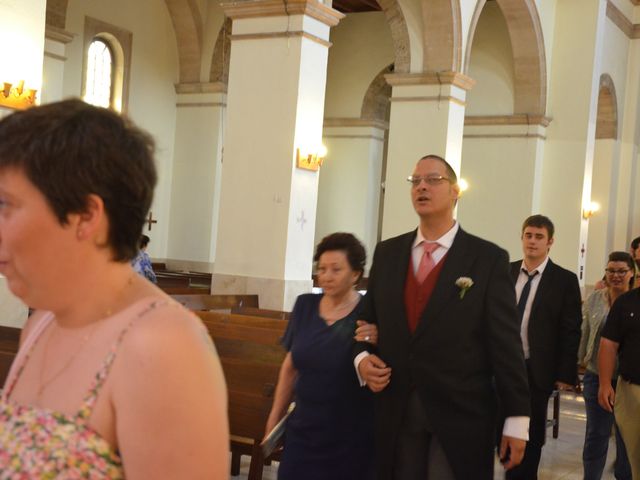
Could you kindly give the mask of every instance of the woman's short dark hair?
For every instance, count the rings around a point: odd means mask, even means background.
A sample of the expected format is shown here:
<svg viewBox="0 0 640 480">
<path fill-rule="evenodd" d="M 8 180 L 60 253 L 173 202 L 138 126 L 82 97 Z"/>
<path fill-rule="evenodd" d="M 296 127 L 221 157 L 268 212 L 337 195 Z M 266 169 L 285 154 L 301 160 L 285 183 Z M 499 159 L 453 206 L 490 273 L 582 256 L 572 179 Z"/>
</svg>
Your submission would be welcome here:
<svg viewBox="0 0 640 480">
<path fill-rule="evenodd" d="M 69 214 L 86 211 L 88 195 L 95 194 L 102 199 L 109 222 L 107 246 L 111 248 L 114 260 L 123 262 L 135 258 L 144 221 L 151 204 L 157 176 L 153 158 L 154 142 L 150 136 L 113 111 L 93 106 L 76 99 L 72 99 L 36 107 L 10 115 L 0 121 L 0 169 L 15 168 L 21 170 L 26 176 L 43 194 L 61 224 L 66 225 Z"/>
<path fill-rule="evenodd" d="M 351 233 L 337 232 L 324 237 L 317 246 L 315 254 L 313 258 L 314 262 L 318 262 L 322 254 L 328 251 L 341 251 L 345 252 L 349 264 L 352 270 L 360 273 L 360 279 L 364 273 L 366 259 L 366 252 L 364 247 L 360 241 Z"/>
<path fill-rule="evenodd" d="M 149 236 L 142 234 L 144 235 L 141 235 L 139 243 L 140 249 L 147 247 L 150 241 L 150 237 L 147 237 Z"/>
<path fill-rule="evenodd" d="M 636 264 L 634 260 L 631 255 L 627 252 L 621 251 L 615 251 L 610 253 L 608 258 L 608 262 L 622 262 L 626 263 L 629 268 L 633 273 L 633 274 L 629 282 L 630 284 L 630 288 L 634 288 L 636 273 Z"/>
</svg>

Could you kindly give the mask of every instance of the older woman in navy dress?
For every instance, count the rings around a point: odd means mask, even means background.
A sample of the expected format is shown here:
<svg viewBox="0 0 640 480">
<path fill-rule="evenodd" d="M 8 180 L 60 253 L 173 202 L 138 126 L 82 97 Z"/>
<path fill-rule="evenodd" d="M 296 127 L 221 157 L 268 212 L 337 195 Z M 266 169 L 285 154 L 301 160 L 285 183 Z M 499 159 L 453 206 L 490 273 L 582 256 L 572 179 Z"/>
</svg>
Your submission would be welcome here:
<svg viewBox="0 0 640 480">
<path fill-rule="evenodd" d="M 306 294 L 298 297 L 283 342 L 288 352 L 281 368 L 273 406 L 266 427 L 268 433 L 284 415 L 291 401 L 296 401 L 296 407 L 286 423 L 284 452 L 278 473 L 279 480 L 367 480 L 373 478 L 373 400 L 370 390 L 360 387 L 352 361 L 352 349 L 354 334 L 359 341 L 377 342 L 377 330 L 373 324 L 356 325 L 363 299 L 354 288 L 363 273 L 366 256 L 364 247 L 353 235 L 346 233 L 335 233 L 324 238 L 318 246 L 313 260 L 317 262 L 318 283 L 323 290 L 323 294 Z"/>
</svg>

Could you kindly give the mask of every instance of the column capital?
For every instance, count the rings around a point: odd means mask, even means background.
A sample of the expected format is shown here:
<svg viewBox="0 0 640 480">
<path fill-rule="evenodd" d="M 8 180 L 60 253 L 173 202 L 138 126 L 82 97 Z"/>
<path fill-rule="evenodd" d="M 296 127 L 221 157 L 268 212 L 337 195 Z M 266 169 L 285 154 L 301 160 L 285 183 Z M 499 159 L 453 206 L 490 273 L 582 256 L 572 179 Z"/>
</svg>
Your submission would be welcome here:
<svg viewBox="0 0 640 480">
<path fill-rule="evenodd" d="M 245 0 L 241 1 L 230 2 L 221 4 L 225 14 L 232 19 L 256 18 L 278 16 L 306 15 L 319 21 L 330 27 L 336 26 L 345 15 L 334 9 L 316 0 L 290 0 L 283 2 L 280 0 Z"/>
<path fill-rule="evenodd" d="M 188 94 L 211 93 L 226 93 L 228 87 L 222 82 L 209 82 L 205 83 L 203 82 L 201 83 L 176 83 L 174 86 L 177 94 Z"/>
<path fill-rule="evenodd" d="M 56 41 L 63 44 L 67 44 L 71 42 L 76 35 L 64 29 L 47 24 L 45 27 L 45 38 Z"/>
<path fill-rule="evenodd" d="M 467 115 L 465 118 L 465 126 L 480 126 L 525 125 L 535 125 L 543 127 L 547 127 L 553 118 L 538 114 L 514 114 L 512 115 L 488 115 L 484 116 L 480 115 Z"/>
<path fill-rule="evenodd" d="M 403 73 L 386 74 L 385 78 L 388 84 L 393 86 L 440 85 L 452 85 L 469 91 L 476 83 L 473 79 L 459 72 L 447 71 L 439 72 Z"/>
</svg>

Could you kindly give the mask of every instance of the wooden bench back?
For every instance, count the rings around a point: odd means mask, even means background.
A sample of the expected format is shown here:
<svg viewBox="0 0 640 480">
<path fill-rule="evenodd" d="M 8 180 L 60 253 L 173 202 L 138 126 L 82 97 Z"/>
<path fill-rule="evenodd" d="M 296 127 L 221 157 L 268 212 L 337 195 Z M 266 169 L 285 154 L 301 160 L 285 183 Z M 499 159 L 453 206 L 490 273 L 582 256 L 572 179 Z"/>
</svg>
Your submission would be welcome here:
<svg viewBox="0 0 640 480">
<path fill-rule="evenodd" d="M 177 301 L 187 308 L 194 311 L 203 311 L 219 309 L 230 309 L 236 306 L 245 306 L 258 307 L 258 295 L 170 295 Z"/>
<path fill-rule="evenodd" d="M 288 322 L 280 320 L 258 317 L 224 314 L 213 312 L 198 312 L 215 344 L 221 361 L 227 384 L 229 400 L 229 417 L 230 431 L 232 435 L 250 438 L 258 441 L 262 438 L 267 418 L 270 411 L 280 368 L 286 353 L 280 342 Z"/>
<path fill-rule="evenodd" d="M 283 320 L 288 320 L 290 316 L 290 312 L 275 310 L 263 309 L 254 307 L 242 306 L 237 306 L 232 308 L 231 309 L 231 313 L 234 314 L 255 316 L 262 317 L 278 319 Z"/>
<path fill-rule="evenodd" d="M 21 329 L 19 328 L 4 326 L 0 326 L 0 389 L 4 385 L 7 375 L 19 348 L 19 344 Z"/>
</svg>

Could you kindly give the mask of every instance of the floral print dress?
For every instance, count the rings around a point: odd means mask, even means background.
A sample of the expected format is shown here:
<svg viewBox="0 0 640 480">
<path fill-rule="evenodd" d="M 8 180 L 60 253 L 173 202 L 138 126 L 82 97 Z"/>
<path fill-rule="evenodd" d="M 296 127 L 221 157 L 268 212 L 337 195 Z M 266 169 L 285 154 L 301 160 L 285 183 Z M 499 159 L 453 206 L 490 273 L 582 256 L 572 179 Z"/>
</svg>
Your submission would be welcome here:
<svg viewBox="0 0 640 480">
<path fill-rule="evenodd" d="M 55 318 L 50 314 L 37 324 L 18 354 L 9 373 L 0 402 L 0 480 L 36 480 L 63 479 L 67 480 L 84 479 L 96 480 L 107 479 L 124 479 L 124 471 L 121 458 L 99 434 L 92 429 L 88 423 L 101 388 L 109 372 L 118 348 L 131 324 L 124 329 L 113 344 L 79 410 L 74 416 L 37 407 L 16 405 L 8 399 L 19 378 L 40 335 Z"/>
</svg>

